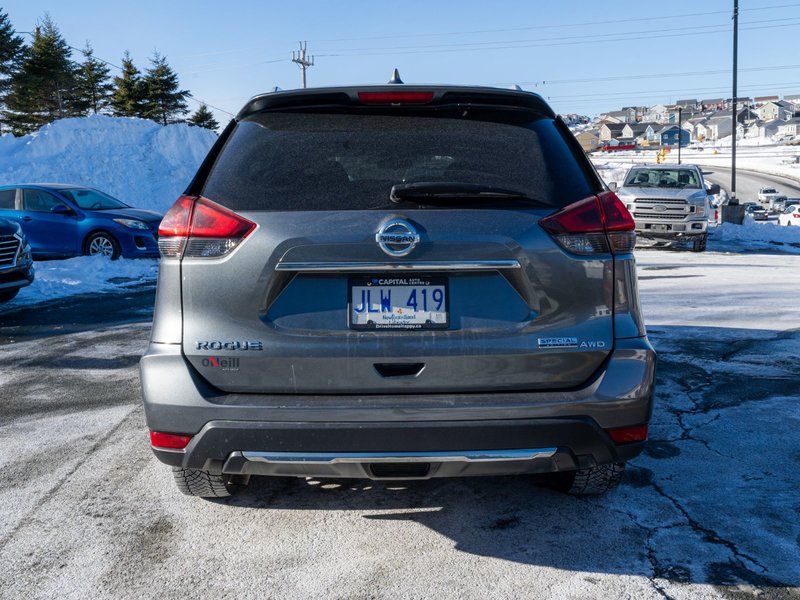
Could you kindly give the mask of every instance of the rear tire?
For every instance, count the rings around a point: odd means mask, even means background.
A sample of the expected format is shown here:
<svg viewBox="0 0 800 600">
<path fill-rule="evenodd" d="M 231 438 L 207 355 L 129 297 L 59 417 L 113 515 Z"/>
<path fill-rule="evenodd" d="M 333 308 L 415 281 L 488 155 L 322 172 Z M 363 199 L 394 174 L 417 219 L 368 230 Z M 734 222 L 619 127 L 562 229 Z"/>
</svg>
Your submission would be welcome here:
<svg viewBox="0 0 800 600">
<path fill-rule="evenodd" d="M 692 252 L 705 252 L 707 245 L 707 234 L 693 240 L 692 246 Z"/>
<path fill-rule="evenodd" d="M 179 491 L 186 495 L 207 498 L 221 498 L 228 497 L 238 492 L 246 486 L 246 482 L 240 482 L 234 483 L 231 476 L 222 474 L 216 475 L 200 469 L 173 467 L 173 476 Z"/>
<path fill-rule="evenodd" d="M 0 292 L 0 303 L 8 302 L 9 301 L 16 297 L 19 291 L 19 288 L 10 291 Z"/>
<path fill-rule="evenodd" d="M 571 495 L 579 496 L 588 495 L 597 495 L 605 493 L 617 487 L 621 481 L 624 473 L 625 462 L 601 465 L 571 472 L 557 473 L 557 489 Z"/>
</svg>

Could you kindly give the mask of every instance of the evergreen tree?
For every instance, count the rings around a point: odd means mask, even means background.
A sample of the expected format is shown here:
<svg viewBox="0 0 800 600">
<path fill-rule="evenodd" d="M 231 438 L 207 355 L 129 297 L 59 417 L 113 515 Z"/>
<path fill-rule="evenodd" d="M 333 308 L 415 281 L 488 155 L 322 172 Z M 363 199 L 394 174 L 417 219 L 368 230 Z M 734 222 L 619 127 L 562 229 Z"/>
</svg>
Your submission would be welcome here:
<svg viewBox="0 0 800 600">
<path fill-rule="evenodd" d="M 0 109 L 4 109 L 6 97 L 10 88 L 12 78 L 17 71 L 24 54 L 25 49 L 23 39 L 16 34 L 7 14 L 0 11 Z"/>
<path fill-rule="evenodd" d="M 76 109 L 83 114 L 93 113 L 97 114 L 109 104 L 109 97 L 114 87 L 109 80 L 109 67 L 103 62 L 93 57 L 93 50 L 87 41 L 86 47 L 82 52 L 85 58 L 77 73 L 77 88 Z"/>
<path fill-rule="evenodd" d="M 168 64 L 165 57 L 156 52 L 151 61 L 151 67 L 147 70 L 144 81 L 146 91 L 144 116 L 164 125 L 173 122 L 180 122 L 180 117 L 188 112 L 186 98 L 190 95 L 188 91 L 179 89 L 179 83 L 177 75 Z"/>
<path fill-rule="evenodd" d="M 189 118 L 188 123 L 193 126 L 201 127 L 216 131 L 219 127 L 219 124 L 214 117 L 212 113 L 205 104 L 201 104 L 197 111 Z"/>
<path fill-rule="evenodd" d="M 122 75 L 113 77 L 113 90 L 110 101 L 113 116 L 136 117 L 144 117 L 145 88 L 140 72 L 133 62 L 128 51 L 125 51 L 122 61 Z"/>
<path fill-rule="evenodd" d="M 12 78 L 11 89 L 6 102 L 7 106 L 6 119 L 15 135 L 23 135 L 59 118 L 77 114 L 74 105 L 76 82 L 76 65 L 72 62 L 70 48 L 51 19 L 46 14 L 41 25 L 36 27 L 32 44 L 26 53 L 19 70 Z"/>
</svg>

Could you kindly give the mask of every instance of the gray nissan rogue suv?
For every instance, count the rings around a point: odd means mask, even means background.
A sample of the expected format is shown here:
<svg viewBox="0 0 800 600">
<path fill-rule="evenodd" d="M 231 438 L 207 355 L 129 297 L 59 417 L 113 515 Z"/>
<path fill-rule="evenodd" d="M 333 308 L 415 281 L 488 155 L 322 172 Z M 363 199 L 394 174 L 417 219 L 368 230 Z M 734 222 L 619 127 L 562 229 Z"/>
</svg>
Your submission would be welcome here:
<svg viewBox="0 0 800 600">
<path fill-rule="evenodd" d="M 555 485 L 571 493 L 600 493 L 618 484 L 625 462 L 643 450 L 651 411 L 656 356 L 645 334 L 639 303 L 634 257 L 634 222 L 624 205 L 603 184 L 568 129 L 538 94 L 492 88 L 394 85 L 280 91 L 254 97 L 225 129 L 188 188 L 166 215 L 158 232 L 161 261 L 151 342 L 141 362 L 145 415 L 157 459 L 171 466 L 182 493 L 215 498 L 242 488 L 252 475 L 405 479 L 477 475 L 552 473 Z"/>
</svg>

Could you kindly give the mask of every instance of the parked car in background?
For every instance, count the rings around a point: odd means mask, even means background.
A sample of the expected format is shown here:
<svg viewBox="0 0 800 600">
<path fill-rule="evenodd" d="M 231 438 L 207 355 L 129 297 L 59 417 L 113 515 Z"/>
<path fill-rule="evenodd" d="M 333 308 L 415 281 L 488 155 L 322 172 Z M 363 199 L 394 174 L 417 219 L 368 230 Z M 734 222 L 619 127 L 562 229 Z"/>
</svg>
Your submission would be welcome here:
<svg viewBox="0 0 800 600">
<path fill-rule="evenodd" d="M 133 208 L 101 191 L 82 186 L 63 184 L 26 184 L 22 185 L 0 186 L 0 217 L 18 222 L 28 238 L 34 258 L 59 258 L 83 255 L 102 255 L 114 259 L 120 256 L 130 258 L 158 256 L 157 231 L 163 215 L 157 212 Z"/>
<path fill-rule="evenodd" d="M 751 204 L 745 207 L 745 214 L 750 216 L 755 220 L 761 220 L 765 221 L 769 219 L 768 214 L 766 210 L 763 206 L 755 204 Z"/>
<path fill-rule="evenodd" d="M 757 198 L 760 203 L 769 205 L 772 199 L 773 198 L 781 194 L 773 187 L 760 187 Z"/>
<path fill-rule="evenodd" d="M 778 221 L 779 225 L 790 226 L 796 226 L 800 225 L 800 203 L 789 206 L 783 213 L 778 216 Z"/>
<path fill-rule="evenodd" d="M 800 203 L 800 199 L 794 198 L 788 198 L 784 195 L 780 195 L 772 199 L 770 203 L 770 212 L 777 214 L 784 212 L 787 207 L 793 204 Z"/>
<path fill-rule="evenodd" d="M 34 270 L 30 247 L 19 224 L 11 220 L 0 219 L 0 303 L 9 301 L 17 295 L 20 289 L 32 283 L 34 279 Z"/>
</svg>

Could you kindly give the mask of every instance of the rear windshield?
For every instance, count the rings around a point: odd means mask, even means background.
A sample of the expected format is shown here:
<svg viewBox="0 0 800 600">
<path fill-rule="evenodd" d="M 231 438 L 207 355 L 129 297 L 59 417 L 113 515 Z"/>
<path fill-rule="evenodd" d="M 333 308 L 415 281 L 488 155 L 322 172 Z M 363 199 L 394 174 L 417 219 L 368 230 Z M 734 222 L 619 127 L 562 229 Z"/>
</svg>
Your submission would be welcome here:
<svg viewBox="0 0 800 600">
<path fill-rule="evenodd" d="M 445 182 L 477 184 L 515 190 L 548 206 L 561 207 L 588 196 L 592 190 L 583 171 L 551 119 L 538 119 L 523 125 L 451 116 L 415 116 L 275 112 L 256 115 L 238 124 L 211 170 L 202 190 L 203 195 L 234 210 L 323 210 L 378 209 L 393 206 L 389 199 L 390 189 L 397 184 L 424 182 Z"/>
</svg>

